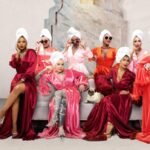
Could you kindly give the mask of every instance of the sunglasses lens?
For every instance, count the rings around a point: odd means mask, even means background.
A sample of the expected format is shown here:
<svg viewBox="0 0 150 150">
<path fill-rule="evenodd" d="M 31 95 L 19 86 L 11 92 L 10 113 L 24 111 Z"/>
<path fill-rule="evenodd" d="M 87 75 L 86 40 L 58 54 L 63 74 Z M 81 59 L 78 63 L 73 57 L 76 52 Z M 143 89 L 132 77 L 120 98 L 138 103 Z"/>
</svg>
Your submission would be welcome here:
<svg viewBox="0 0 150 150">
<path fill-rule="evenodd" d="M 112 37 L 110 37 L 106 36 L 105 39 L 108 40 L 106 39 L 112 40 Z"/>
<path fill-rule="evenodd" d="M 43 43 L 47 43 L 49 41 L 45 40 L 43 40 L 41 41 L 42 45 Z"/>
</svg>

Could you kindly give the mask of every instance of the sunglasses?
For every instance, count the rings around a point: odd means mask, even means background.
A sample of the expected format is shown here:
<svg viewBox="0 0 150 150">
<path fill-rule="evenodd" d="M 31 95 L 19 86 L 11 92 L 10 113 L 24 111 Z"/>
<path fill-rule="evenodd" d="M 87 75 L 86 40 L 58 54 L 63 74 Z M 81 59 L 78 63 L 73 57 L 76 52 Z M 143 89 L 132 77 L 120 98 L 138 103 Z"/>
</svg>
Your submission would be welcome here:
<svg viewBox="0 0 150 150">
<path fill-rule="evenodd" d="M 135 40 L 134 43 L 139 42 L 141 42 L 141 40 Z"/>
<path fill-rule="evenodd" d="M 72 39 L 71 41 L 72 43 L 76 42 L 79 43 L 81 41 L 78 39 Z"/>
<path fill-rule="evenodd" d="M 108 40 L 106 39 L 112 40 L 112 37 L 110 37 L 106 36 L 105 39 Z"/>
<path fill-rule="evenodd" d="M 39 41 L 43 44 L 45 43 L 45 44 L 49 41 L 47 40 L 43 40 Z"/>
</svg>

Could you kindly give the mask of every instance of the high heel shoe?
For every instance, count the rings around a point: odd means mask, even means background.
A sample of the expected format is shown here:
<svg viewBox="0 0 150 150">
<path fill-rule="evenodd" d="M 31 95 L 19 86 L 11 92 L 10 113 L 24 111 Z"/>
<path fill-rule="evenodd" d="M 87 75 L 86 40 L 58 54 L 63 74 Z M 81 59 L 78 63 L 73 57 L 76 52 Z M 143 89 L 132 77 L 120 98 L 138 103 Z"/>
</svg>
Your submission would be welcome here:
<svg viewBox="0 0 150 150">
<path fill-rule="evenodd" d="M 18 134 L 18 132 L 12 132 L 12 138 L 17 138 Z"/>
<path fill-rule="evenodd" d="M 112 136 L 114 129 L 114 127 L 112 123 L 108 122 L 107 125 L 106 132 L 103 134 L 107 136 L 107 138 L 110 138 Z"/>
<path fill-rule="evenodd" d="M 2 117 L 0 120 L 0 125 L 2 125 L 4 121 L 5 117 Z"/>
<path fill-rule="evenodd" d="M 62 140 L 65 136 L 65 132 L 62 126 L 61 128 L 60 126 L 58 135 Z"/>
</svg>

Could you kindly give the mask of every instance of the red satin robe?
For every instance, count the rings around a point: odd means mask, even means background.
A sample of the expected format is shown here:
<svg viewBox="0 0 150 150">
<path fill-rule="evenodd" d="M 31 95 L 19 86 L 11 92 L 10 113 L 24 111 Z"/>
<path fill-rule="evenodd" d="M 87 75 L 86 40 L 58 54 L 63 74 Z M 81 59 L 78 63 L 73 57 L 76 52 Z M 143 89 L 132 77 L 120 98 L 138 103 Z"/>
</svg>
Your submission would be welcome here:
<svg viewBox="0 0 150 150">
<path fill-rule="evenodd" d="M 35 74 L 36 62 L 37 56 L 35 51 L 31 49 L 28 49 L 25 55 L 22 59 L 17 60 L 14 53 L 13 57 L 12 55 L 12 60 L 10 61 L 10 65 L 11 67 L 16 69 L 17 72 L 13 79 L 11 83 L 11 92 L 13 89 L 21 79 L 24 79 L 25 89 L 25 93 L 20 95 L 20 102 L 19 109 L 17 126 L 18 128 L 18 136 L 15 138 L 21 138 L 24 140 L 30 140 L 35 138 L 37 136 L 36 135 L 32 127 L 32 117 L 36 104 L 37 95 L 36 92 L 36 87 L 35 78 L 34 80 Z M 0 127 L 0 139 L 3 139 L 8 137 L 12 135 L 12 109 L 10 108 L 6 113 L 4 122 Z"/>
</svg>

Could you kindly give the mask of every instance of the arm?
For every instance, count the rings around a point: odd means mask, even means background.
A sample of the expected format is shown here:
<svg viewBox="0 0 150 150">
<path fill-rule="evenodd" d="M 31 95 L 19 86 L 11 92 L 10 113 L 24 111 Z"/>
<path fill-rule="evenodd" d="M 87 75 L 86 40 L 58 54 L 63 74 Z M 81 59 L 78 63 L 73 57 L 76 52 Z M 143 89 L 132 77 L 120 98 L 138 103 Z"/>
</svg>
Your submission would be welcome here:
<svg viewBox="0 0 150 150">
<path fill-rule="evenodd" d="M 95 48 L 90 51 L 91 53 L 92 51 L 92 57 L 88 59 L 90 60 L 88 61 L 96 61 L 97 51 L 96 53 L 97 49 Z"/>
<path fill-rule="evenodd" d="M 13 54 L 10 62 L 9 61 L 9 65 L 13 68 L 17 68 L 19 66 L 20 62 L 20 58 L 17 58 L 16 55 L 18 54 Z"/>
<path fill-rule="evenodd" d="M 21 74 L 22 77 L 20 78 L 25 81 L 31 79 L 35 77 L 35 72 L 37 61 L 37 56 L 35 51 L 33 49 L 31 52 L 31 49 L 28 55 L 29 55 L 28 58 L 29 56 L 28 60 L 29 58 L 28 62 L 29 60 L 29 66 L 25 73 Z"/>
<path fill-rule="evenodd" d="M 86 76 L 84 74 L 74 70 L 73 71 L 72 69 L 75 80 L 75 85 L 82 91 L 83 91 L 87 88 L 88 84 L 88 80 Z"/>
</svg>

